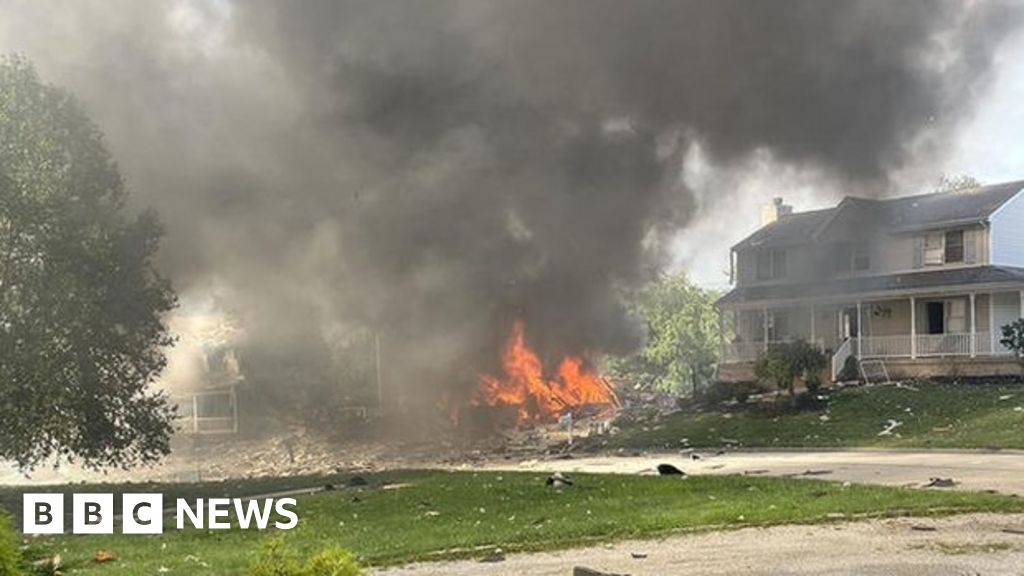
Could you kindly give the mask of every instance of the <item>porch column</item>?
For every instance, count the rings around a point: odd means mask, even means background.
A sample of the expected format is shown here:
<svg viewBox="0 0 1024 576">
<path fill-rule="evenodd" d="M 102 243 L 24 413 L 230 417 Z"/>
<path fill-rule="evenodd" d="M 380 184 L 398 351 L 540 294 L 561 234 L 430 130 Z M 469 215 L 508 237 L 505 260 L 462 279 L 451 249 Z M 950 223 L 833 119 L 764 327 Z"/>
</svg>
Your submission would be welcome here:
<svg viewBox="0 0 1024 576">
<path fill-rule="evenodd" d="M 856 309 L 857 307 L 857 356 L 859 360 L 862 356 L 862 344 L 863 336 L 862 313 L 862 302 L 858 299 Z"/>
<path fill-rule="evenodd" d="M 810 337 L 812 345 L 816 345 L 815 315 L 815 307 L 813 303 L 810 306 Z"/>
<path fill-rule="evenodd" d="M 724 328 L 724 311 L 720 308 L 716 308 L 718 319 L 718 325 L 719 331 L 718 338 L 719 344 L 720 362 L 725 360 L 725 351 Z"/>
<path fill-rule="evenodd" d="M 997 340 L 996 335 L 996 330 L 994 316 L 994 297 L 995 293 L 990 292 L 988 295 L 988 328 L 990 341 L 988 350 L 990 355 L 995 355 L 997 350 L 996 345 Z"/>
<path fill-rule="evenodd" d="M 768 346 L 769 333 L 768 314 L 768 309 L 763 307 L 762 312 L 763 336 L 763 350 L 767 352 Z"/>
<path fill-rule="evenodd" d="M 910 298 L 910 330 L 911 340 L 910 344 L 911 358 L 915 360 L 917 355 L 916 322 L 916 298 L 912 296 Z"/>
<path fill-rule="evenodd" d="M 976 294 L 972 291 L 969 295 L 970 306 L 971 310 L 970 341 L 970 357 L 974 358 L 976 355 Z"/>
</svg>

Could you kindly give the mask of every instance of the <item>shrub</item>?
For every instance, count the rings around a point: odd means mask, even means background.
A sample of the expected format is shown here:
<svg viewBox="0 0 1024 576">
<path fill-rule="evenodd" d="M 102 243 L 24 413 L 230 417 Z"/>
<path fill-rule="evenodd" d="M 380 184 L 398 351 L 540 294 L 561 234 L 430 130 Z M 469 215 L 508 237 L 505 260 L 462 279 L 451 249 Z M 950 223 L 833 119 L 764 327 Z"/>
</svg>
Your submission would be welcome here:
<svg viewBox="0 0 1024 576">
<path fill-rule="evenodd" d="M 336 547 L 322 550 L 307 561 L 303 575 L 308 576 L 361 576 L 363 572 L 355 556 L 349 551 Z"/>
<path fill-rule="evenodd" d="M 21 569 L 22 559 L 18 535 L 13 526 L 10 517 L 4 513 L 0 511 L 0 575 L 9 576 L 22 576 L 26 573 Z"/>
<path fill-rule="evenodd" d="M 758 359 L 755 365 L 755 373 L 759 378 L 772 384 L 779 390 L 784 389 L 788 391 L 791 398 L 795 396 L 794 389 L 795 381 L 800 377 L 806 382 L 810 379 L 818 379 L 818 373 L 827 365 L 827 359 L 825 355 L 820 349 L 804 340 L 800 339 L 794 341 L 772 345 Z"/>
<path fill-rule="evenodd" d="M 249 569 L 249 576 L 300 576 L 302 567 L 299 562 L 297 553 L 285 543 L 283 538 L 278 537 L 267 541 L 262 546 L 256 559 Z"/>
<path fill-rule="evenodd" d="M 355 556 L 349 551 L 336 547 L 326 548 L 309 558 L 304 562 L 300 562 L 298 553 L 279 537 L 270 540 L 263 545 L 257 558 L 249 568 L 248 576 L 362 576 L 363 572 Z"/>
<path fill-rule="evenodd" d="M 1021 365 L 1022 373 L 1024 375 L 1024 318 L 1022 318 L 1001 327 L 1002 337 L 999 342 L 1014 353 Z"/>
</svg>

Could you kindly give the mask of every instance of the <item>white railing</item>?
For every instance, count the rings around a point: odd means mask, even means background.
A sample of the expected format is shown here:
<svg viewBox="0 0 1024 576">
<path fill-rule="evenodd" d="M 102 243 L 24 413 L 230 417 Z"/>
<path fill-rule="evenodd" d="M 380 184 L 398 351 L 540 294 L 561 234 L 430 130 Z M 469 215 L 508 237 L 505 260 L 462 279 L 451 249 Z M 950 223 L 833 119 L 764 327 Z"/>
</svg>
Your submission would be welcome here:
<svg viewBox="0 0 1024 576">
<path fill-rule="evenodd" d="M 1014 355 L 1013 351 L 1009 349 L 1000 342 L 1002 333 L 978 332 L 976 340 L 976 353 L 979 355 L 993 355 L 997 356 L 1010 355 Z"/>
<path fill-rule="evenodd" d="M 873 336 L 862 337 L 860 344 L 860 357 L 865 358 L 919 357 L 954 356 L 970 356 L 972 352 L 972 334 L 966 333 L 934 334 L 920 334 L 916 336 L 916 347 L 912 347 L 913 338 L 909 335 Z M 974 338 L 973 354 L 977 356 L 1004 355 L 1013 354 L 988 331 L 975 332 Z M 853 339 L 853 354 L 857 353 L 856 339 Z"/>
<path fill-rule="evenodd" d="M 862 337 L 860 345 L 860 356 L 866 358 L 879 358 L 909 356 L 911 355 L 912 336 L 908 335 L 875 336 L 869 337 Z"/>
<path fill-rule="evenodd" d="M 831 359 L 831 371 L 832 381 L 836 381 L 839 375 L 842 371 L 848 359 L 852 353 L 852 338 L 847 338 L 839 347 L 833 355 Z"/>
<path fill-rule="evenodd" d="M 918 357 L 971 355 L 971 337 L 970 333 L 952 333 L 950 334 L 938 334 L 918 335 L 916 353 Z"/>
</svg>

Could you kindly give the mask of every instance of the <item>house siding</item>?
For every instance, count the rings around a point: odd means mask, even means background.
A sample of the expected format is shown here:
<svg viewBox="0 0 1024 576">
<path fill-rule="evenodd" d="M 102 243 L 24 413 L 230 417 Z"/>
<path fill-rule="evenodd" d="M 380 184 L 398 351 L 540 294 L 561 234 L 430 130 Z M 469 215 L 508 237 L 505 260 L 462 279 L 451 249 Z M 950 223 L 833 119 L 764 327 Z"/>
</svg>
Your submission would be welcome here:
<svg viewBox="0 0 1024 576">
<path fill-rule="evenodd" d="M 990 216 L 990 232 L 991 262 L 996 265 L 1015 266 L 1024 266 L 1024 211 L 1024 199 L 1019 192 Z"/>
</svg>

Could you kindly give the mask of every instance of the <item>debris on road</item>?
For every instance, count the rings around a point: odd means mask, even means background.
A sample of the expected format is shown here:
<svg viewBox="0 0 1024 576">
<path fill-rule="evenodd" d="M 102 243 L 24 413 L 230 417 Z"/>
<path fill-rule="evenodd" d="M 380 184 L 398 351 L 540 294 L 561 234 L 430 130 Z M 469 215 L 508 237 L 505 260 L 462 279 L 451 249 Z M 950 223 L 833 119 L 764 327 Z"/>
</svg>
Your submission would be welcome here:
<svg viewBox="0 0 1024 576">
<path fill-rule="evenodd" d="M 942 488 L 955 487 L 959 483 L 951 478 L 931 477 L 929 482 L 924 485 L 924 487 L 933 487 Z"/>
<path fill-rule="evenodd" d="M 685 472 L 671 464 L 663 463 L 657 466 L 657 470 L 659 475 L 674 475 L 685 476 Z"/>
<path fill-rule="evenodd" d="M 479 562 L 484 563 L 494 563 L 501 562 L 505 561 L 505 554 L 501 548 L 496 548 L 487 555 L 479 559 Z"/>
<path fill-rule="evenodd" d="M 580 566 L 577 566 L 573 568 L 572 576 L 631 576 L 627 574 L 623 574 L 611 573 L 603 572 Z"/>
<path fill-rule="evenodd" d="M 927 525 L 918 524 L 910 525 L 910 529 L 914 531 L 933 532 L 937 531 L 937 528 L 933 526 Z"/>
</svg>

